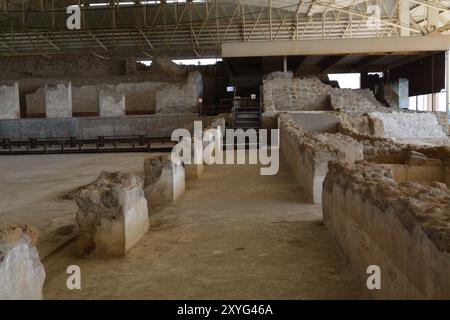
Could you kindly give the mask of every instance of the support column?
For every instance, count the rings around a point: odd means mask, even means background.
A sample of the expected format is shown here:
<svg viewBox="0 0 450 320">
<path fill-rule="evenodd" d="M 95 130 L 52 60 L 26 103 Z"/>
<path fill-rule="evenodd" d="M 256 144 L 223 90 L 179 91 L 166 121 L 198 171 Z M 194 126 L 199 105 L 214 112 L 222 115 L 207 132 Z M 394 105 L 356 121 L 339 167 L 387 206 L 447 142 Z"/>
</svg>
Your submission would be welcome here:
<svg viewBox="0 0 450 320">
<path fill-rule="evenodd" d="M 283 58 L 283 69 L 285 75 L 287 72 L 287 58 L 285 55 Z"/>
<path fill-rule="evenodd" d="M 399 0 L 399 19 L 400 25 L 404 26 L 405 27 L 410 27 L 410 1 L 408 0 Z M 400 28 L 400 36 L 410 36 L 410 30 L 405 28 Z"/>
</svg>

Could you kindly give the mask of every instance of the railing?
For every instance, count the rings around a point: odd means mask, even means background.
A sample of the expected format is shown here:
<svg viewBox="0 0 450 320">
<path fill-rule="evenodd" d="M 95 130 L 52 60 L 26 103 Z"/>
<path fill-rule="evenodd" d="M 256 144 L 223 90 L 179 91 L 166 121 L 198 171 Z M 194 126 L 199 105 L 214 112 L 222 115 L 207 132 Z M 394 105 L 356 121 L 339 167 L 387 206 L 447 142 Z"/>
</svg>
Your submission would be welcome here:
<svg viewBox="0 0 450 320">
<path fill-rule="evenodd" d="M 0 140 L 0 155 L 38 154 L 84 153 L 117 152 L 170 152 L 175 144 L 170 137 L 125 136 L 100 136 L 93 139 L 81 139 L 74 137 L 67 137 L 43 139 L 33 138 L 23 141 L 15 141 L 5 138 Z M 154 144 L 160 144 L 156 147 Z"/>
</svg>

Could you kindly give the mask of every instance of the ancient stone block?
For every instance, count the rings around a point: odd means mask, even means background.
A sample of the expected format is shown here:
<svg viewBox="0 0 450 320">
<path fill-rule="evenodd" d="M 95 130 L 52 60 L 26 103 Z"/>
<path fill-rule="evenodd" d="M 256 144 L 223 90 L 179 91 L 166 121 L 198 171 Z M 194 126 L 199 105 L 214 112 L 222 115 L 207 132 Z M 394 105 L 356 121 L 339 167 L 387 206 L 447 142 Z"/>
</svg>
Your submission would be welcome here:
<svg viewBox="0 0 450 320">
<path fill-rule="evenodd" d="M 72 91 L 71 82 L 60 81 L 53 83 L 45 83 L 45 96 L 46 118 L 68 118 L 72 117 Z"/>
<path fill-rule="evenodd" d="M 18 82 L 16 81 L 12 83 L 0 84 L 0 119 L 20 119 L 20 110 L 19 93 Z"/>
<path fill-rule="evenodd" d="M 171 154 L 167 155 L 162 155 L 153 157 L 145 160 L 144 166 L 145 176 L 145 193 L 149 208 L 149 211 L 154 211 L 160 208 L 168 205 L 177 200 L 185 191 L 185 170 L 181 158 L 174 162 L 171 159 Z"/>
<path fill-rule="evenodd" d="M 79 208 L 76 220 L 79 227 L 80 233 L 77 239 L 77 247 L 80 255 L 113 256 L 125 255 L 134 244 L 148 231 L 149 226 L 147 202 L 144 196 L 142 179 L 135 175 L 121 172 L 102 172 L 96 181 L 78 190 L 75 197 Z"/>
<path fill-rule="evenodd" d="M 39 300 L 43 298 L 42 291 L 45 278 L 45 271 L 38 254 L 35 245 L 37 238 L 37 233 L 33 228 L 26 226 L 0 225 L 0 300 Z"/>
<path fill-rule="evenodd" d="M 104 86 L 100 89 L 99 102 L 99 111 L 101 117 L 116 117 L 125 116 L 126 112 L 125 96 L 124 92 L 116 89 L 115 86 Z"/>
</svg>

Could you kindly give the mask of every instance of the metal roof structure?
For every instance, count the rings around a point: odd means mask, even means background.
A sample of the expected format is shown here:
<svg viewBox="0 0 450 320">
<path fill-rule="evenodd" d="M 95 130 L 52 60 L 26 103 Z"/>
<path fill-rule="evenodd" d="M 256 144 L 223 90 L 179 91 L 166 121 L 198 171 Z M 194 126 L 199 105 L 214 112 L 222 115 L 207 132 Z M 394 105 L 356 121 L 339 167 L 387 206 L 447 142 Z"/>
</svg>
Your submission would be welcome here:
<svg viewBox="0 0 450 320">
<path fill-rule="evenodd" d="M 450 1 L 412 0 L 204 0 L 113 0 L 79 1 L 53 0 L 0 0 L 0 56 L 51 55 L 56 54 L 89 53 L 105 59 L 128 56 L 140 58 L 152 58 L 155 54 L 183 58 L 220 56 L 223 43 L 297 40 L 393 37 L 403 35 L 417 36 L 449 33 Z M 69 30 L 65 24 L 69 15 L 66 10 L 69 5 L 78 5 L 81 9 L 81 30 Z"/>
</svg>

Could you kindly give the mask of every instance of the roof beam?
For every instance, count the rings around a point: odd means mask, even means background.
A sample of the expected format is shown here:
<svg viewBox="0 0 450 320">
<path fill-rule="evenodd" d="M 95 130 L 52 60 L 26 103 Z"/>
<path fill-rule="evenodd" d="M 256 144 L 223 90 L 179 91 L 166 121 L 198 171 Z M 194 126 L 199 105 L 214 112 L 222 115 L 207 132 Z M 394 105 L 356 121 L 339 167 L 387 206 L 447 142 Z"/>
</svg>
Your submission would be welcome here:
<svg viewBox="0 0 450 320">
<path fill-rule="evenodd" d="M 350 39 L 337 39 L 317 40 L 260 42 L 234 43 L 223 43 L 222 48 L 222 57 L 229 57 L 275 56 L 316 55 L 375 54 L 415 52 L 440 51 L 450 50 L 450 36 L 438 35 L 440 36 L 400 37 L 372 38 Z"/>
</svg>

